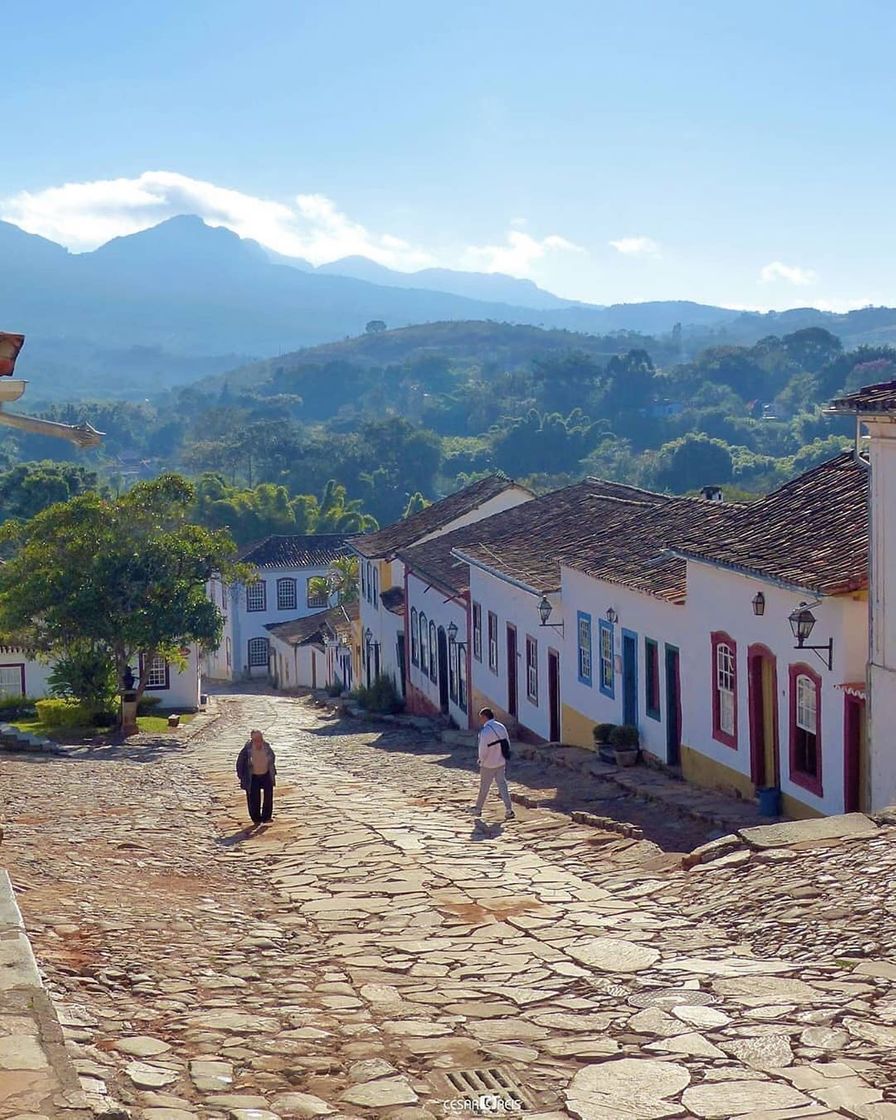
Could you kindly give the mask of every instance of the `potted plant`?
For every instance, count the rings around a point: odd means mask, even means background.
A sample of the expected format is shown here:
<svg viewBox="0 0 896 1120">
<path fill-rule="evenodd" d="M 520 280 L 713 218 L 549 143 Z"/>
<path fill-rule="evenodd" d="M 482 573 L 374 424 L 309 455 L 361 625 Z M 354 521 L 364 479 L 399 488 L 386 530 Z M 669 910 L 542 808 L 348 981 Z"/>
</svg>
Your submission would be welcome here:
<svg viewBox="0 0 896 1120">
<path fill-rule="evenodd" d="M 621 766 L 633 766 L 638 761 L 640 736 L 638 728 L 632 725 L 619 725 L 613 729 L 610 735 L 610 745 L 614 748 L 616 763 Z"/>
<path fill-rule="evenodd" d="M 593 737 L 595 749 L 602 761 L 612 764 L 615 760 L 614 750 L 610 745 L 610 736 L 617 725 L 610 723 L 598 723 L 593 729 Z"/>
</svg>

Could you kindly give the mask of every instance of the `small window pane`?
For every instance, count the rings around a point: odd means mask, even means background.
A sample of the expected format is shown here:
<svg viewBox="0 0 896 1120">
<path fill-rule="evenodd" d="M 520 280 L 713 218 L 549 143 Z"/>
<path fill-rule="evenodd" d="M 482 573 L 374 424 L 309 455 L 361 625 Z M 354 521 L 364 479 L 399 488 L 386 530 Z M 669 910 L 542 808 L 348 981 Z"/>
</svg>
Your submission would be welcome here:
<svg viewBox="0 0 896 1120">
<path fill-rule="evenodd" d="M 290 578 L 285 578 L 277 581 L 277 600 L 278 610 L 294 610 L 297 606 L 296 581 Z"/>
<path fill-rule="evenodd" d="M 247 611 L 262 611 L 266 609 L 266 584 L 264 580 L 260 580 L 248 585 L 246 589 Z"/>
</svg>

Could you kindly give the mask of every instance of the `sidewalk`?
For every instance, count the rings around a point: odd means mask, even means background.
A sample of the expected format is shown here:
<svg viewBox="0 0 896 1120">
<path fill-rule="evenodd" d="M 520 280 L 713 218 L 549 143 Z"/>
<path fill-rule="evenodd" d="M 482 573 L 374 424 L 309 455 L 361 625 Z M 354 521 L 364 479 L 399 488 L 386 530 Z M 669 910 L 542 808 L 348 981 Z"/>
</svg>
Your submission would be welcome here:
<svg viewBox="0 0 896 1120">
<path fill-rule="evenodd" d="M 7 873 L 0 869 L 0 1117 L 26 1116 L 57 1117 L 79 1120 L 92 1115 L 87 1094 L 82 1090 L 74 1069 L 65 1051 L 62 1031 L 53 1006 L 43 986 Z"/>
<path fill-rule="evenodd" d="M 534 745 L 526 742 L 512 741 L 512 753 L 515 758 L 578 773 L 602 783 L 611 783 L 627 794 L 672 810 L 677 815 L 695 820 L 726 833 L 771 822 L 761 816 L 755 803 L 737 799 L 716 791 L 703 789 L 656 769 L 643 765 L 626 768 L 604 763 L 594 751 L 576 747 L 549 745 Z M 449 745 L 472 747 L 476 740 L 473 732 L 447 730 L 442 733 L 442 741 Z"/>
</svg>

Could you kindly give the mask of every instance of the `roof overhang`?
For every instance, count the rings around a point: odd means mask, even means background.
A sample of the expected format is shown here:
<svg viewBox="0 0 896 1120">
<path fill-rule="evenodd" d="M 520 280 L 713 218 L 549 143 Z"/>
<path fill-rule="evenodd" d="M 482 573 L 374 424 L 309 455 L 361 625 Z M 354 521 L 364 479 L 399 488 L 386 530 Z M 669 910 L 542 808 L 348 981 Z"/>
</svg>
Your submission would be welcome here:
<svg viewBox="0 0 896 1120">
<path fill-rule="evenodd" d="M 708 566 L 736 573 L 796 594 L 809 594 L 815 596 L 824 597 L 862 589 L 864 585 L 857 582 L 855 586 L 839 586 L 832 588 L 822 589 L 816 585 L 800 584 L 780 578 L 747 566 L 721 560 L 691 551 L 676 549 L 668 549 L 669 554 L 689 562 L 698 563 Z"/>
<path fill-rule="evenodd" d="M 537 597 L 546 594 L 558 594 L 562 590 L 559 582 L 548 585 L 536 586 L 511 576 L 497 568 L 467 554 L 460 549 L 453 549 L 452 554 L 460 560 L 526 593 Z"/>
</svg>

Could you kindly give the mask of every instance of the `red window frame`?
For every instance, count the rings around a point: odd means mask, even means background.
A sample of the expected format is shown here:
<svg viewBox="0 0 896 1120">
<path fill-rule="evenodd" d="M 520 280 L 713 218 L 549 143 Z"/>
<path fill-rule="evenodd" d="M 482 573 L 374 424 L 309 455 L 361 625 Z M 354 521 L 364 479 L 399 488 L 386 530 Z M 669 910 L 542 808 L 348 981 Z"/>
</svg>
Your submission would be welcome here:
<svg viewBox="0 0 896 1120">
<path fill-rule="evenodd" d="M 739 725 L 738 706 L 738 675 L 737 644 L 727 632 L 716 631 L 711 634 L 711 683 L 713 736 L 715 740 L 732 749 L 737 750 Z M 718 650 L 720 645 L 727 645 L 732 653 L 734 678 L 733 701 L 733 735 L 720 728 L 720 691 L 718 685 Z"/>
<path fill-rule="evenodd" d="M 789 706 L 789 776 L 792 782 L 820 797 L 823 796 L 823 782 L 822 725 L 822 678 L 812 668 L 803 663 L 789 665 L 789 689 L 790 693 Z M 815 688 L 816 710 L 816 749 L 817 771 L 814 776 L 798 769 L 796 763 L 797 741 L 797 679 L 804 676 L 811 680 Z"/>
</svg>

